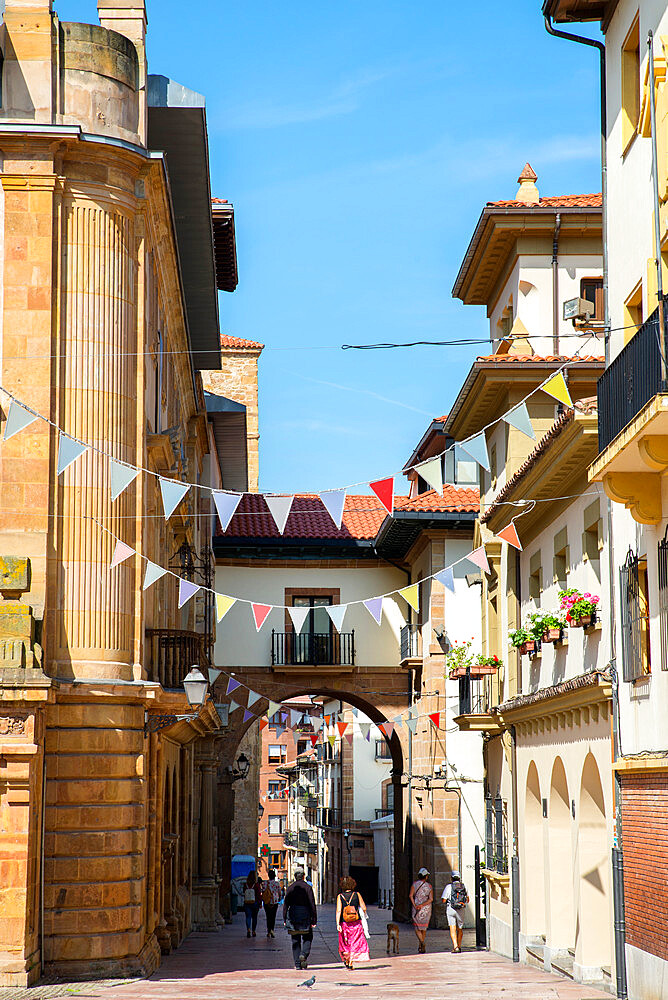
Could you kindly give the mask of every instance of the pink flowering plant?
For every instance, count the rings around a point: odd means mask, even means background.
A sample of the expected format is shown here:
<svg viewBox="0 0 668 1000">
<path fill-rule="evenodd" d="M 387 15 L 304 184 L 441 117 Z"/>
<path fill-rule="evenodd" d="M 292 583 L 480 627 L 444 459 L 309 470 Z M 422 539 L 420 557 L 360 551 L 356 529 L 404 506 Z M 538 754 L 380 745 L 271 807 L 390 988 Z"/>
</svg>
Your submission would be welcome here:
<svg viewBox="0 0 668 1000">
<path fill-rule="evenodd" d="M 584 617 L 589 616 L 594 617 L 600 600 L 599 596 L 588 592 L 582 593 L 577 588 L 569 588 L 565 590 L 559 591 L 560 609 L 566 612 L 566 620 L 569 622 L 578 622 Z"/>
</svg>

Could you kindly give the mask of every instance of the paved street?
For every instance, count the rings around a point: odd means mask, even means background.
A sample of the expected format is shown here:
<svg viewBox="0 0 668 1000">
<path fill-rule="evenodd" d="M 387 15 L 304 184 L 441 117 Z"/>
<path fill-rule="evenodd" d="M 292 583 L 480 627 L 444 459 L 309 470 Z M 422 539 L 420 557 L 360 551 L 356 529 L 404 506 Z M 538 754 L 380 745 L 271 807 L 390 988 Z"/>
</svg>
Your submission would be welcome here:
<svg viewBox="0 0 668 1000">
<path fill-rule="evenodd" d="M 289 939 L 281 927 L 273 941 L 265 937 L 264 913 L 260 914 L 257 939 L 247 940 L 243 915 L 239 915 L 219 934 L 192 934 L 177 952 L 166 958 L 157 973 L 149 980 L 103 990 L 91 986 L 77 991 L 78 998 L 113 995 L 114 1000 L 236 1000 L 299 997 L 310 991 L 327 1000 L 360 993 L 365 999 L 378 997 L 469 1000 L 507 996 L 513 1000 L 588 1000 L 609 995 L 524 966 L 518 966 L 493 954 L 466 949 L 460 956 L 449 953 L 449 936 L 443 931 L 429 932 L 427 955 L 417 956 L 415 936 L 407 925 L 402 925 L 399 957 L 385 955 L 387 911 L 371 908 L 371 962 L 367 966 L 348 973 L 337 957 L 333 906 L 320 907 L 320 923 L 316 931 L 308 971 L 302 974 L 293 969 Z M 299 984 L 315 973 L 316 981 L 313 991 L 297 990 Z"/>
</svg>

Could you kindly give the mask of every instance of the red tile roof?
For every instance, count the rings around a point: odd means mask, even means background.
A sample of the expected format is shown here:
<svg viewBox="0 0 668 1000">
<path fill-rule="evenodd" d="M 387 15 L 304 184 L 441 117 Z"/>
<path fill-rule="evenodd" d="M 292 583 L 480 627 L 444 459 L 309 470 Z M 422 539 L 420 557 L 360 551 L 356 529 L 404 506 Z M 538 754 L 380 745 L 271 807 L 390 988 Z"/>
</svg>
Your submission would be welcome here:
<svg viewBox="0 0 668 1000">
<path fill-rule="evenodd" d="M 479 489 L 471 487 L 457 487 L 445 483 L 441 496 L 436 490 L 431 490 L 411 499 L 395 498 L 395 510 L 400 511 L 431 512 L 475 512 L 479 511 Z"/>
<path fill-rule="evenodd" d="M 495 355 L 479 356 L 476 358 L 476 362 L 496 363 L 515 363 L 519 364 L 526 363 L 544 364 L 549 363 L 605 363 L 605 356 L 562 356 L 519 355 L 513 354 L 493 354 Z"/>
<path fill-rule="evenodd" d="M 212 197 L 211 200 L 212 204 L 227 204 L 229 203 L 227 199 L 223 199 Z"/>
<path fill-rule="evenodd" d="M 236 348 L 263 349 L 265 345 L 261 343 L 241 338 L 224 335 L 221 335 L 220 340 L 220 344 L 221 348 Z"/>
<path fill-rule="evenodd" d="M 516 208 L 524 210 L 535 208 L 602 208 L 602 195 L 598 193 L 587 194 L 547 197 L 541 197 L 537 203 L 529 203 L 516 200 L 504 200 L 487 202 L 487 208 Z"/>
</svg>

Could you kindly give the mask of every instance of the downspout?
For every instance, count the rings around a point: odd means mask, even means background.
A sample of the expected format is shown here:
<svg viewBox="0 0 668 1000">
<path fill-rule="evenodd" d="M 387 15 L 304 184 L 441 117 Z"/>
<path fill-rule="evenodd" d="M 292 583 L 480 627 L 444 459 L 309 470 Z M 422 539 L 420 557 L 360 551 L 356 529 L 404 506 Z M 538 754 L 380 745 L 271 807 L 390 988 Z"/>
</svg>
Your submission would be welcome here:
<svg viewBox="0 0 668 1000">
<path fill-rule="evenodd" d="M 510 727 L 511 745 L 512 785 L 512 812 L 513 834 L 511 865 L 511 894 L 512 916 L 512 936 L 513 962 L 518 963 L 520 959 L 519 943 L 520 929 L 520 880 L 518 846 L 518 793 L 517 770 L 517 752 L 516 729 L 514 725 Z"/>
<path fill-rule="evenodd" d="M 558 211 L 555 218 L 555 224 L 553 233 L 552 256 L 553 312 L 553 321 L 552 352 L 555 356 L 559 356 L 559 289 L 558 266 L 558 254 L 559 238 L 561 223 L 561 216 Z"/>
<path fill-rule="evenodd" d="M 544 12 L 545 28 L 551 35 L 598 49 L 600 62 L 600 121 L 601 143 L 602 207 L 602 245 L 605 357 L 606 369 L 610 364 L 609 258 L 607 214 L 607 109 L 605 45 L 599 41 L 556 29 L 552 24 L 550 15 Z M 625 906 L 623 886 L 623 857 L 620 782 L 615 771 L 614 785 L 615 825 L 612 853 L 614 930 L 617 994 L 619 1000 L 627 1000 L 628 996 L 625 941 Z M 606 514 L 608 545 L 608 562 L 610 669 L 613 680 L 613 716 L 617 721 L 614 732 L 618 733 L 618 699 L 616 660 L 616 628 L 614 579 L 615 567 L 612 515 L 612 501 L 607 497 Z M 613 758 L 617 759 L 619 751 L 618 739 L 613 741 Z"/>
</svg>

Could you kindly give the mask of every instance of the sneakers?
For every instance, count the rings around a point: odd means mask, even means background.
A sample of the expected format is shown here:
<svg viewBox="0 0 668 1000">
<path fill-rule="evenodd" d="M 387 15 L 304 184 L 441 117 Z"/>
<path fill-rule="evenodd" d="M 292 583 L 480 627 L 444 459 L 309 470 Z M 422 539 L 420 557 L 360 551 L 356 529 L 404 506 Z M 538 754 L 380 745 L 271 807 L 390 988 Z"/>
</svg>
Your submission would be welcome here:
<svg viewBox="0 0 668 1000">
<path fill-rule="evenodd" d="M 247 930 L 247 938 L 250 938 L 251 936 L 251 931 L 249 930 Z"/>
<path fill-rule="evenodd" d="M 307 958 L 304 956 L 300 956 L 300 961 L 299 968 L 304 971 L 307 967 Z"/>
</svg>

